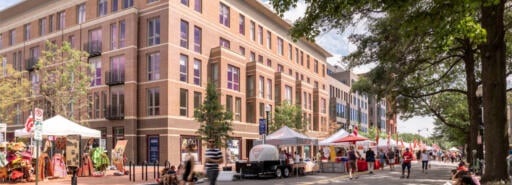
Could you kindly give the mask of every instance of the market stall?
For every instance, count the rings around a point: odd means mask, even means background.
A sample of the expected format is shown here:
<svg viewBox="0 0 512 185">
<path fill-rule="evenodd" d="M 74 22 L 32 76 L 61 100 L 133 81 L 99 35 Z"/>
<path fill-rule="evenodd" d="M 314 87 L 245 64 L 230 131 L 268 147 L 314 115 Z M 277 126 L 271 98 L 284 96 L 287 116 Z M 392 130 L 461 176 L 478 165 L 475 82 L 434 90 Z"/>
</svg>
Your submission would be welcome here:
<svg viewBox="0 0 512 185">
<path fill-rule="evenodd" d="M 37 168 L 40 170 L 39 178 L 44 179 L 50 177 L 63 177 L 67 176 L 67 167 L 72 166 L 77 167 L 80 176 L 92 176 L 98 171 L 106 170 L 106 165 L 109 164 L 107 155 L 103 151 L 93 147 L 91 142 L 88 141 L 84 147 L 80 147 L 80 139 L 88 139 L 90 141 L 94 138 L 101 138 L 101 132 L 97 130 L 86 127 L 69 120 L 59 115 L 58 115 L 42 122 L 41 134 L 43 138 L 43 146 L 39 156 L 34 156 L 34 158 L 38 158 Z M 32 132 L 28 132 L 24 129 L 15 130 L 15 137 L 22 138 L 33 137 L 34 133 Z"/>
</svg>

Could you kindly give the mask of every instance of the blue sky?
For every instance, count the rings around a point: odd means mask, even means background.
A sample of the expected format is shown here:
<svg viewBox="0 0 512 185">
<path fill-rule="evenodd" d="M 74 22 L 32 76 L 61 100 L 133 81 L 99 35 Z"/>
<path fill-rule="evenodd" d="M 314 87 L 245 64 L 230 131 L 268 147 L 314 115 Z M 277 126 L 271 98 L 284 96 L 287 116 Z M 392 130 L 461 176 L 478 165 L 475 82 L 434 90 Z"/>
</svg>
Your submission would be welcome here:
<svg viewBox="0 0 512 185">
<path fill-rule="evenodd" d="M 345 32 L 340 34 L 335 30 L 324 33 L 317 37 L 316 42 L 321 46 L 334 55 L 334 57 L 328 59 L 328 62 L 333 63 L 340 60 L 340 56 L 345 56 L 356 49 L 355 45 L 349 42 L 348 37 L 350 35 L 353 33 L 365 33 L 366 27 L 365 23 L 361 23 L 354 27 L 348 28 Z M 398 132 L 418 133 L 418 129 L 423 130 L 419 133 L 425 136 L 431 134 L 433 130 L 433 118 L 429 117 L 415 117 L 408 120 L 398 120 Z M 284 14 L 284 18 L 289 20 L 293 22 L 304 14 L 306 7 L 304 1 L 300 1 L 295 8 Z M 23 0 L 0 0 L 0 11 L 17 3 Z M 370 66 L 364 66 L 352 70 L 356 73 L 366 72 L 370 70 Z M 259 0 L 264 3 L 268 3 L 268 0 Z"/>
</svg>

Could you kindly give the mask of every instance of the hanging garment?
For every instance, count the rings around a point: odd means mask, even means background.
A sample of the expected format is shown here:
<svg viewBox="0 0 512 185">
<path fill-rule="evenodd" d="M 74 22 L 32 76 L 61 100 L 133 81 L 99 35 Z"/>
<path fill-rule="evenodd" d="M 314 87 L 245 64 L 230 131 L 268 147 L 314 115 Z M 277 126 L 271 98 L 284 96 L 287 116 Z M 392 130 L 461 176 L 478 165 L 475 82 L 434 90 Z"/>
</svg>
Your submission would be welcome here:
<svg viewBox="0 0 512 185">
<path fill-rule="evenodd" d="M 53 167 L 52 162 L 50 158 L 47 153 L 43 153 L 39 156 L 38 161 L 38 174 L 40 179 L 45 179 L 43 178 L 51 177 L 54 175 L 53 172 Z"/>
<path fill-rule="evenodd" d="M 65 163 L 61 154 L 56 152 L 52 158 L 53 168 L 54 176 L 57 177 L 66 177 L 67 175 L 67 173 Z"/>
<path fill-rule="evenodd" d="M 88 176 L 92 176 L 93 171 L 94 173 L 93 164 L 88 154 L 84 154 L 82 157 L 82 164 L 80 168 L 78 170 L 78 176 L 84 177 Z"/>
</svg>

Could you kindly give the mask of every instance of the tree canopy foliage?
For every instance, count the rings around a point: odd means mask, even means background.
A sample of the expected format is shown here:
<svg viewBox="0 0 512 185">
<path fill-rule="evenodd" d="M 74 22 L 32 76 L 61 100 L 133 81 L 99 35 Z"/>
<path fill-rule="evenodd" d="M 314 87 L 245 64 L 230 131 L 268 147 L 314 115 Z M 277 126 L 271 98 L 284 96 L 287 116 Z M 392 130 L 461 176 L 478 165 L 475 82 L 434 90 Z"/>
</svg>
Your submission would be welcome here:
<svg viewBox="0 0 512 185">
<path fill-rule="evenodd" d="M 271 133 L 283 127 L 283 126 L 287 126 L 296 130 L 299 132 L 303 133 L 306 131 L 307 127 L 307 123 L 302 117 L 302 113 L 301 109 L 299 105 L 293 105 L 291 104 L 287 101 L 283 101 L 280 105 L 275 107 L 275 113 L 273 121 L 270 125 L 269 128 L 269 132 Z"/>
<path fill-rule="evenodd" d="M 0 61 L 1 61 L 7 65 L 0 66 L 1 77 L 0 78 L 0 117 L 0 122 L 10 124 L 15 123 L 15 116 L 20 114 L 25 109 L 28 95 L 30 90 L 30 84 L 26 77 L 24 77 L 23 72 L 14 69 L 11 64 L 7 64 L 7 62 L 5 58 L 0 57 Z"/>
</svg>

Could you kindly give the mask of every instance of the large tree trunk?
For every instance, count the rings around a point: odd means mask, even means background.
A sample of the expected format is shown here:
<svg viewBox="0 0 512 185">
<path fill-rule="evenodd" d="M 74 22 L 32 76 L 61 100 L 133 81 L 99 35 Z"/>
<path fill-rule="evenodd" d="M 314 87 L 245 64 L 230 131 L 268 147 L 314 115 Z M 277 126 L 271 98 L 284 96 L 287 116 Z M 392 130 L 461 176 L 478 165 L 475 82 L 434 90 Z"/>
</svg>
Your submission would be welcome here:
<svg viewBox="0 0 512 185">
<path fill-rule="evenodd" d="M 482 50 L 482 72 L 483 92 L 484 118 L 485 166 L 485 170 L 482 179 L 483 182 L 502 180 L 508 180 L 507 167 L 506 160 L 508 147 L 508 136 L 506 128 L 506 75 L 506 63 L 505 61 L 506 47 L 504 39 L 504 8 L 505 0 L 501 0 L 495 3 L 491 1 L 484 1 L 481 8 L 481 16 L 482 26 L 487 32 L 486 42 L 481 46 Z"/>
<path fill-rule="evenodd" d="M 467 89 L 467 99 L 469 115 L 470 123 L 470 127 L 468 135 L 468 147 L 466 151 L 467 160 L 471 165 L 475 165 L 474 160 L 473 156 L 472 151 L 478 149 L 477 141 L 478 133 L 480 122 L 480 109 L 478 97 L 476 95 L 477 88 L 477 84 L 475 74 L 475 63 L 474 52 L 469 39 L 465 39 L 464 44 L 465 48 L 464 53 L 464 59 L 466 75 Z M 482 155 L 478 156 L 478 153 L 483 154 L 480 150 L 475 157 L 482 159 Z"/>
</svg>

